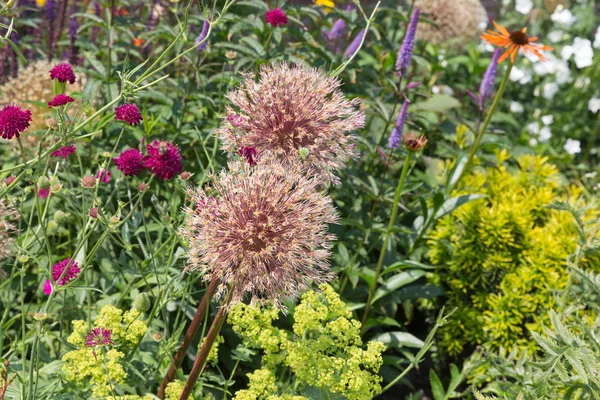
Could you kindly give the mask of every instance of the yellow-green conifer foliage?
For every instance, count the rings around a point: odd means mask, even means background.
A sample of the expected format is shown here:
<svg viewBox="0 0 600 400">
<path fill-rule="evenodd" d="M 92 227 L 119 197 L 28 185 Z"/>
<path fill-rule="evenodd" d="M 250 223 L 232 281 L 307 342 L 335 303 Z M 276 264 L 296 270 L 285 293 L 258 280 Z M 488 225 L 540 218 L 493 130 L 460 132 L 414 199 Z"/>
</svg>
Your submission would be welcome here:
<svg viewBox="0 0 600 400">
<path fill-rule="evenodd" d="M 581 191 L 574 187 L 566 187 L 556 167 L 540 156 L 523 156 L 509 163 L 507 152 L 500 152 L 497 166 L 475 172 L 464 177 L 455 195 L 478 193 L 488 196 L 468 203 L 441 219 L 429 238 L 429 258 L 439 268 L 432 276 L 433 282 L 446 290 L 448 308 L 458 307 L 450 323 L 441 330 L 441 344 L 452 356 L 482 344 L 492 349 L 517 347 L 532 351 L 535 347 L 528 332 L 540 330 L 548 311 L 554 304 L 553 292 L 564 287 L 568 279 L 566 259 L 576 248 L 577 234 L 570 214 L 546 207 L 556 200 L 575 202 Z"/>
</svg>

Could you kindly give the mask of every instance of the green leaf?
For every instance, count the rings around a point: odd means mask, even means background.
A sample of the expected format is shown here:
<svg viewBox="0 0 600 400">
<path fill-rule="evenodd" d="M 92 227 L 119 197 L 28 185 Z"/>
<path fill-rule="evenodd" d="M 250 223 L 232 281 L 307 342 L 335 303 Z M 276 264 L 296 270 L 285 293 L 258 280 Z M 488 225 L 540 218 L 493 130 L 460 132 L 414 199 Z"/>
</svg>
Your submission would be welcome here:
<svg viewBox="0 0 600 400">
<path fill-rule="evenodd" d="M 394 331 L 396 332 L 387 332 L 376 336 L 373 340 L 379 341 L 385 344 L 386 346 L 394 348 L 408 347 L 415 348 L 420 348 L 424 346 L 424 342 L 411 334 L 406 332 Z"/>
<path fill-rule="evenodd" d="M 445 201 L 435 215 L 435 219 L 438 219 L 450 213 L 461 206 L 471 201 L 476 200 L 487 197 L 487 195 L 481 194 L 471 194 L 469 195 L 465 195 L 461 196 L 453 197 Z"/>
<path fill-rule="evenodd" d="M 446 400 L 445 391 L 441 382 L 435 371 L 432 368 L 430 371 L 430 380 L 432 392 L 433 396 L 435 400 Z"/>
<path fill-rule="evenodd" d="M 435 94 L 425 101 L 418 103 L 413 106 L 413 111 L 419 111 L 444 112 L 450 109 L 460 107 L 461 103 L 457 99 L 450 95 L 446 94 Z"/>
</svg>

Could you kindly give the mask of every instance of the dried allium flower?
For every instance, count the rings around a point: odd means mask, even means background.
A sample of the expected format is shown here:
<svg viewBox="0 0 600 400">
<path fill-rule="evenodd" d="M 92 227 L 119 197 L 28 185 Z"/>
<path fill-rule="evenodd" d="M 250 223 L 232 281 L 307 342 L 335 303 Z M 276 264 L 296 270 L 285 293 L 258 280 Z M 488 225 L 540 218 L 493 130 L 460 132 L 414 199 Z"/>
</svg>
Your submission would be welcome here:
<svg viewBox="0 0 600 400">
<path fill-rule="evenodd" d="M 256 166 L 250 166 L 247 162 L 240 160 L 229 162 L 229 170 L 212 177 L 212 187 L 207 190 L 188 188 L 192 206 L 186 208 L 187 220 L 180 232 L 189 244 L 188 257 L 189 261 L 188 270 L 200 270 L 204 278 L 209 281 L 215 279 L 221 282 L 220 293 L 224 291 L 228 283 L 232 294 L 232 304 L 241 300 L 248 293 L 255 299 L 267 299 L 279 307 L 283 298 L 293 298 L 310 286 L 311 282 L 321 283 L 331 279 L 328 260 L 334 236 L 328 233 L 328 224 L 336 223 L 337 218 L 331 199 L 317 189 L 323 182 L 318 175 L 305 175 L 300 165 L 283 163 L 275 158 L 262 155 Z"/>
<path fill-rule="evenodd" d="M 395 149 L 399 148 L 400 143 L 402 139 L 402 135 L 405 123 L 407 118 L 408 112 L 408 107 L 410 103 L 408 100 L 405 100 L 402 106 L 398 117 L 396 123 L 388 140 L 388 148 L 392 148 Z"/>
<path fill-rule="evenodd" d="M 396 62 L 396 71 L 400 76 L 404 76 L 407 72 L 410 66 L 413 54 L 414 48 L 415 39 L 417 27 L 420 12 L 419 8 L 416 8 L 412 15 L 409 25 L 408 25 L 405 37 L 401 47 L 399 50 Z"/>
<path fill-rule="evenodd" d="M 66 160 L 70 154 L 76 151 L 76 147 L 72 145 L 69 145 L 64 147 L 60 148 L 52 153 L 51 156 L 54 157 L 62 157 Z"/>
<path fill-rule="evenodd" d="M 16 225 L 16 221 L 19 217 L 17 210 L 5 199 L 0 200 L 0 260 L 6 257 L 10 253 L 14 239 L 17 230 Z"/>
<path fill-rule="evenodd" d="M 71 84 L 75 84 L 76 78 L 73 69 L 71 65 L 67 63 L 60 63 L 53 67 L 50 71 L 50 77 L 53 81 L 55 79 L 62 83 L 67 82 Z"/>
<path fill-rule="evenodd" d="M 118 120 L 123 121 L 131 125 L 131 126 L 135 126 L 139 125 L 143 118 L 141 113 L 139 109 L 136 104 L 130 103 L 125 103 L 115 109 L 115 119 Z"/>
<path fill-rule="evenodd" d="M 163 180 L 168 180 L 179 174 L 183 168 L 182 159 L 178 148 L 169 142 L 165 141 L 160 141 L 154 140 L 152 144 L 147 144 L 147 154 L 144 158 L 144 166 L 149 169 L 151 173 Z"/>
<path fill-rule="evenodd" d="M 341 83 L 337 79 L 329 77 L 316 69 L 282 63 L 275 66 L 266 66 L 261 69 L 259 82 L 255 82 L 250 74 L 245 74 L 245 85 L 227 96 L 234 106 L 228 108 L 227 116 L 223 121 L 225 126 L 219 130 L 226 151 L 235 152 L 242 147 L 253 147 L 260 153 L 267 151 L 272 152 L 281 160 L 297 161 L 299 148 L 305 148 L 310 151 L 305 164 L 331 181 L 337 181 L 332 171 L 341 168 L 353 154 L 354 138 L 344 133 L 364 126 L 364 115 L 355 109 L 359 100 L 348 101 L 339 89 Z M 235 125 L 228 118 L 233 115 L 238 115 Z"/>
<path fill-rule="evenodd" d="M 257 150 L 253 147 L 242 147 L 238 150 L 238 154 L 246 159 L 249 165 L 254 165 L 256 164 Z"/>
<path fill-rule="evenodd" d="M 75 101 L 74 100 L 73 98 L 67 95 L 63 94 L 60 94 L 56 96 L 48 103 L 49 108 L 57 107 L 66 105 Z"/>
<path fill-rule="evenodd" d="M 283 10 L 279 8 L 275 8 L 270 10 L 265 13 L 266 22 L 274 27 L 282 26 L 287 24 L 288 20 L 287 16 Z"/>
<path fill-rule="evenodd" d="M 21 107 L 14 105 L 6 105 L 0 111 L 0 136 L 4 139 L 11 139 L 15 136 L 19 138 L 21 132 L 28 128 L 32 119 L 32 115 L 31 111 L 22 109 Z"/>
<path fill-rule="evenodd" d="M 427 19 L 431 20 L 434 24 L 426 23 L 420 23 L 417 32 L 419 39 L 431 42 L 437 45 L 449 42 L 453 42 L 457 45 L 464 45 L 464 43 L 472 41 L 484 30 L 487 23 L 487 13 L 479 0 L 416 0 L 414 6 L 420 9 L 422 15 Z"/>
<path fill-rule="evenodd" d="M 85 340 L 85 345 L 89 347 L 100 346 L 112 345 L 114 344 L 111 338 L 112 332 L 111 330 L 106 328 L 96 327 L 91 330 L 89 334 L 86 335 Z"/>
<path fill-rule="evenodd" d="M 118 158 L 113 159 L 118 170 L 122 172 L 126 176 L 134 176 L 139 174 L 145 169 L 143 161 L 144 157 L 140 151 L 136 149 L 126 149 L 120 154 Z"/>
</svg>

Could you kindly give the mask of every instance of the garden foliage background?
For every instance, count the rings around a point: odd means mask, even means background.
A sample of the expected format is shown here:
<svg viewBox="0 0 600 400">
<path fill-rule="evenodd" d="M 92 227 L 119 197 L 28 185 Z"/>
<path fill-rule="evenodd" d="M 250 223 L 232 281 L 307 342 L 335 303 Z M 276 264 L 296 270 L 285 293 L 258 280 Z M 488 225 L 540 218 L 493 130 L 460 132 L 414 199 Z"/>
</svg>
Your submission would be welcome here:
<svg viewBox="0 0 600 400">
<path fill-rule="evenodd" d="M 0 26 L 0 153 L 0 399 L 125 399 L 146 398 L 323 399 L 526 398 L 600 399 L 599 297 L 597 136 L 600 132 L 600 10 L 594 0 L 506 0 L 493 5 L 494 19 L 513 33 L 526 26 L 528 36 L 550 47 L 543 61 L 530 51 L 496 65 L 500 53 L 479 37 L 493 20 L 478 0 L 424 0 L 360 4 L 319 0 L 310 4 L 233 0 L 211 2 L 132 1 L 14 0 L 1 3 Z M 278 139 L 268 139 L 277 117 L 281 122 Z"/>
</svg>

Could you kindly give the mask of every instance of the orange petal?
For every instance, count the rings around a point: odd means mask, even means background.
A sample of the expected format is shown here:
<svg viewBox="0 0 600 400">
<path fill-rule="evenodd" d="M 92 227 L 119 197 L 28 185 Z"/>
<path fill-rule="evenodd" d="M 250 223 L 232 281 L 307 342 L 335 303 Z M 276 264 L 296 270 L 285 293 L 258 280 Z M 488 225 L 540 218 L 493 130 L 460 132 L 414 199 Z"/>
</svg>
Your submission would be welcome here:
<svg viewBox="0 0 600 400">
<path fill-rule="evenodd" d="M 511 62 L 514 63 L 515 59 L 519 49 L 519 46 L 515 46 L 515 47 L 512 52 L 511 55 Z"/>
<path fill-rule="evenodd" d="M 513 44 L 507 51 L 503 53 L 501 57 L 499 58 L 498 63 L 502 63 L 511 53 L 511 51 L 517 46 Z"/>
<path fill-rule="evenodd" d="M 531 37 L 529 38 L 529 42 L 533 42 L 537 40 L 538 38 L 536 35 L 535 37 Z"/>
<path fill-rule="evenodd" d="M 521 32 L 526 33 L 527 29 L 527 27 L 524 27 Z"/>
<path fill-rule="evenodd" d="M 504 35 L 506 36 L 510 36 L 509 32 L 506 29 L 506 28 L 498 24 L 494 21 L 493 22 L 493 23 L 496 29 Z"/>
</svg>

